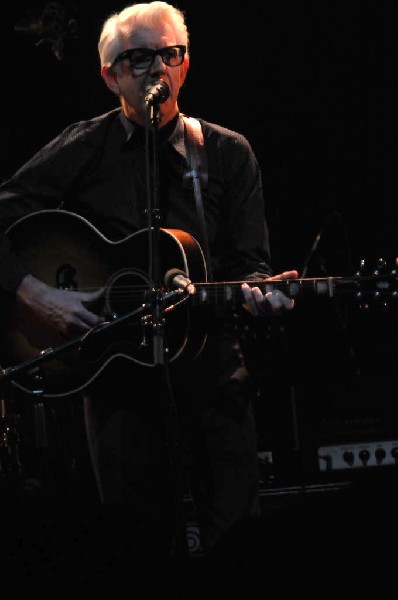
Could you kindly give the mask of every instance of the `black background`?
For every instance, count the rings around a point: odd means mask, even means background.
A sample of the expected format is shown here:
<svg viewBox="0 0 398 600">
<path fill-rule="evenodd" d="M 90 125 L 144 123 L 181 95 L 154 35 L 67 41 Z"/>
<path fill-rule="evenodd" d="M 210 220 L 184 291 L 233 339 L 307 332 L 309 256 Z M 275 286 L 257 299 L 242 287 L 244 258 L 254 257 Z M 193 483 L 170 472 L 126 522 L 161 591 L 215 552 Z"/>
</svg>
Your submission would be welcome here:
<svg viewBox="0 0 398 600">
<path fill-rule="evenodd" d="M 182 112 L 240 131 L 250 140 L 262 168 L 274 270 L 296 269 L 308 277 L 352 275 L 363 259 L 370 270 L 382 256 L 391 270 L 398 252 L 396 241 L 397 205 L 397 162 L 396 139 L 398 22 L 391 3 L 358 1 L 342 2 L 289 2 L 265 0 L 261 3 L 179 2 L 175 4 L 185 12 L 191 36 L 191 67 L 179 101 Z M 395 422 L 396 301 L 392 300 L 383 311 L 375 302 L 367 313 L 360 310 L 355 298 L 331 303 L 314 298 L 297 304 L 296 310 L 274 325 L 260 329 L 257 335 L 271 342 L 265 352 L 257 356 L 262 394 L 275 400 L 259 406 L 260 422 L 265 447 L 270 439 L 286 436 L 296 409 L 304 415 L 302 437 L 324 441 L 322 424 L 332 416 L 335 430 L 327 432 L 329 438 L 345 432 L 344 419 L 353 412 L 364 424 L 371 413 L 379 418 L 379 431 L 370 433 L 365 426 L 359 436 L 381 438 L 398 436 L 391 424 Z M 0 21 L 0 49 L 2 60 L 0 179 L 5 179 L 23 162 L 71 122 L 95 116 L 116 106 L 118 101 L 105 86 L 100 76 L 97 43 L 103 20 L 126 4 L 115 2 L 46 2 L 11 3 Z M 44 32 L 36 30 L 44 15 L 50 24 Z M 296 391 L 294 411 L 291 402 L 292 385 Z M 346 433 L 348 442 L 355 433 Z M 319 233 L 319 243 L 312 249 Z"/>
</svg>

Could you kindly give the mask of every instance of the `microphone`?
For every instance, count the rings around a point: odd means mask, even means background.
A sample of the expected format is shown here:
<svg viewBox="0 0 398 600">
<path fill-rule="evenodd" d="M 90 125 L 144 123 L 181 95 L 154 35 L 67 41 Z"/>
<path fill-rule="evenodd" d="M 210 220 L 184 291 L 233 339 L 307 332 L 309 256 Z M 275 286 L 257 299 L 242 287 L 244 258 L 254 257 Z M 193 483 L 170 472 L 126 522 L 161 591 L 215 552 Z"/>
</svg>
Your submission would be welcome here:
<svg viewBox="0 0 398 600">
<path fill-rule="evenodd" d="M 169 98 L 170 94 L 170 90 L 168 84 L 163 80 L 159 80 L 148 84 L 145 87 L 145 100 L 146 104 L 155 105 L 165 102 Z"/>
<path fill-rule="evenodd" d="M 176 288 L 181 289 L 190 293 L 194 293 L 195 289 L 191 281 L 187 276 L 186 273 L 181 270 L 176 268 L 172 268 L 167 271 L 164 277 L 164 282 L 167 288 Z"/>
</svg>

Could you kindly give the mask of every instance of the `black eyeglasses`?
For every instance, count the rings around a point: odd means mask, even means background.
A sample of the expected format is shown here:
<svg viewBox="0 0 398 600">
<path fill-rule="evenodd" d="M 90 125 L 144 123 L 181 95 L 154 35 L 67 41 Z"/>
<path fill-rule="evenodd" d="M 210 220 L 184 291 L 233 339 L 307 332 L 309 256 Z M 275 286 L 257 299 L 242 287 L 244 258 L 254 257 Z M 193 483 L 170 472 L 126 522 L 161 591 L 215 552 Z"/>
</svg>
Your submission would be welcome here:
<svg viewBox="0 0 398 600">
<path fill-rule="evenodd" d="M 125 59 L 129 60 L 130 66 L 134 69 L 148 69 L 153 63 L 156 56 L 160 55 L 164 64 L 171 67 L 176 67 L 182 64 L 183 62 L 186 51 L 186 45 L 176 45 L 162 48 L 155 50 L 147 48 L 139 48 L 129 49 L 117 55 L 111 66 Z"/>
</svg>

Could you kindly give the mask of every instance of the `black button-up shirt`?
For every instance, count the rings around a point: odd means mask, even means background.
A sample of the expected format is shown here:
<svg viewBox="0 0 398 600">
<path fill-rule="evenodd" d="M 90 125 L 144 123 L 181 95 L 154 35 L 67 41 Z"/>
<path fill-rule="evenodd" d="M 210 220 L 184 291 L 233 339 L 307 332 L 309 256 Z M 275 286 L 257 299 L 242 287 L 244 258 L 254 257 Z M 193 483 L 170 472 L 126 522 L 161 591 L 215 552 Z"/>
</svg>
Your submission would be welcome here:
<svg viewBox="0 0 398 600">
<path fill-rule="evenodd" d="M 85 218 L 107 238 L 113 241 L 120 240 L 148 226 L 148 188 L 146 172 L 145 131 L 129 122 L 119 108 L 95 118 L 72 124 L 28 161 L 7 181 L 0 186 L 0 231 L 5 232 L 26 214 L 51 209 L 61 209 L 73 212 Z M 268 234 L 265 222 L 263 191 L 259 166 L 251 147 L 245 137 L 232 131 L 200 119 L 207 153 L 208 183 L 201 191 L 203 201 L 214 281 L 227 281 L 266 276 L 271 273 Z M 193 188 L 184 178 L 188 168 L 184 140 L 184 128 L 180 114 L 174 120 L 158 131 L 158 163 L 159 169 L 158 203 L 161 227 L 182 229 L 203 244 Z M 6 234 L 1 236 L 0 253 L 0 290 L 12 295 L 28 270 L 15 255 Z"/>
</svg>

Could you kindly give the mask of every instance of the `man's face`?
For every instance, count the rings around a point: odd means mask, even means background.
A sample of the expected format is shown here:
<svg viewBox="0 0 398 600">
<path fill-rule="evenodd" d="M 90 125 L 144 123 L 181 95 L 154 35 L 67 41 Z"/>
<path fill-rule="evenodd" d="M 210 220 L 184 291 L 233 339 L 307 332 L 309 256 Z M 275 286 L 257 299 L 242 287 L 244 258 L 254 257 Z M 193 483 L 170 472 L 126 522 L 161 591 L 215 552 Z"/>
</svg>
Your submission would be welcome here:
<svg viewBox="0 0 398 600">
<path fill-rule="evenodd" d="M 178 110 L 178 99 L 179 91 L 185 79 L 189 64 L 189 59 L 185 56 L 181 66 L 169 66 L 164 63 L 160 55 L 155 55 L 152 65 L 143 69 L 134 67 L 128 58 L 122 59 L 116 63 L 111 71 L 105 66 L 102 70 L 102 75 L 109 88 L 120 97 L 121 103 L 126 116 L 143 127 L 146 123 L 145 88 L 148 83 L 161 79 L 166 82 L 170 90 L 169 98 L 159 105 L 160 126 L 163 126 L 173 118 Z M 125 38 L 124 50 L 135 48 L 159 49 L 177 45 L 177 41 L 173 30 L 169 24 L 165 23 L 155 28 L 142 28 L 135 30 L 133 34 Z"/>
</svg>

